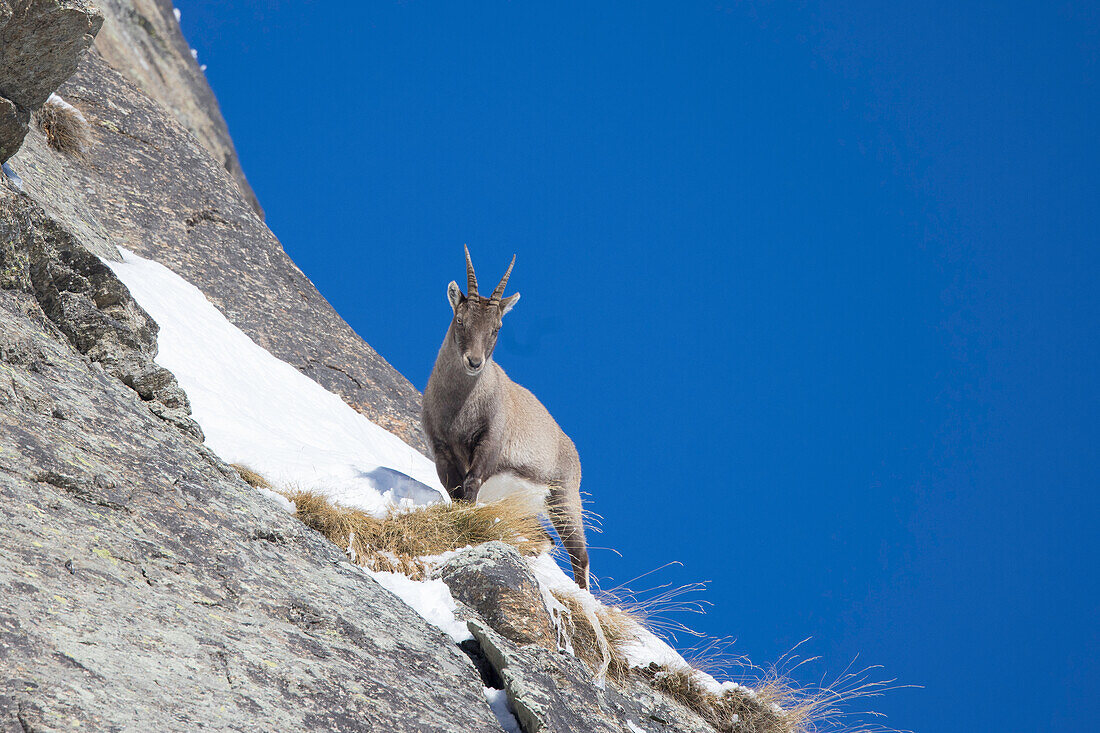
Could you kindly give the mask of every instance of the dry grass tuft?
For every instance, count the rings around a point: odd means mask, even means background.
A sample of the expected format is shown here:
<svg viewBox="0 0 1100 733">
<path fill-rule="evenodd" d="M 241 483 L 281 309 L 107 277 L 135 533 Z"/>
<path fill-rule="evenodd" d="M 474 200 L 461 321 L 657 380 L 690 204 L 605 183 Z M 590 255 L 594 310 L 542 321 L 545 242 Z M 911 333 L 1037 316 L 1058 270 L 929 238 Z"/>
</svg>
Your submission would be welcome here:
<svg viewBox="0 0 1100 733">
<path fill-rule="evenodd" d="M 575 593 L 556 588 L 551 593 L 569 612 L 563 622 L 575 654 L 598 675 L 604 674 L 616 682 L 626 679 L 630 672 L 630 667 L 625 651 L 627 645 L 636 640 L 636 631 L 639 627 L 638 622 L 622 609 L 599 603 L 592 612 L 586 605 L 579 591 Z"/>
<path fill-rule="evenodd" d="M 423 579 L 426 569 L 420 558 L 491 541 L 500 541 L 512 546 L 525 555 L 535 555 L 546 550 L 550 541 L 537 516 L 531 514 L 525 501 L 504 500 L 493 504 L 475 505 L 464 503 L 436 504 L 411 511 L 392 511 L 381 519 L 359 510 L 332 503 L 325 497 L 308 490 L 284 493 L 295 504 L 297 517 L 306 525 L 320 532 L 360 563 L 372 569 L 403 573 L 415 579 Z"/>
<path fill-rule="evenodd" d="M 794 654 L 798 647 L 767 670 L 753 666 L 746 657 L 731 653 L 732 640 L 712 640 L 692 650 L 687 663 L 675 667 L 652 665 L 646 669 L 631 669 L 626 650 L 637 641 L 638 628 L 669 636 L 681 633 L 703 636 L 668 617 L 672 614 L 705 612 L 706 604 L 690 597 L 705 588 L 705 583 L 676 586 L 668 584 L 637 594 L 621 586 L 599 593 L 604 602 L 597 604 L 594 613 L 586 612 L 581 595 L 554 590 L 554 595 L 569 611 L 565 626 L 577 656 L 599 676 L 604 669 L 613 681 L 623 681 L 633 673 L 644 677 L 655 689 L 696 712 L 720 733 L 883 733 L 894 730 L 877 723 L 878 713 L 849 711 L 849 703 L 899 688 L 891 680 L 880 682 L 871 679 L 872 666 L 855 673 L 849 668 L 830 684 L 799 685 L 788 674 L 815 659 L 799 660 Z M 716 692 L 704 672 L 727 678 L 730 668 L 739 668 L 741 684 L 727 684 Z"/>
<path fill-rule="evenodd" d="M 88 124 L 80 110 L 65 101 L 56 94 L 52 94 L 35 115 L 39 127 L 45 136 L 48 145 L 57 150 L 72 155 L 83 156 L 91 142 L 91 136 Z"/>
<path fill-rule="evenodd" d="M 720 693 L 708 686 L 697 669 L 689 666 L 671 667 L 653 665 L 642 671 L 654 688 L 690 708 L 721 733 L 869 733 L 894 731 L 872 720 L 882 716 L 873 712 L 850 711 L 845 707 L 854 700 L 878 696 L 897 687 L 890 681 L 875 681 L 870 678 L 873 667 L 856 672 L 847 671 L 830 684 L 800 686 L 773 668 L 751 681 L 751 687 L 743 685 L 726 685 Z"/>
<path fill-rule="evenodd" d="M 704 637 L 674 617 L 686 614 L 705 614 L 710 603 L 696 596 L 706 590 L 706 582 L 697 582 L 676 586 L 669 582 L 641 591 L 631 590 L 627 585 L 680 563 L 675 560 L 624 583 L 606 590 L 600 589 L 597 593 L 605 605 L 613 606 L 639 625 L 655 634 L 676 640 L 679 634 L 697 637 Z"/>
<path fill-rule="evenodd" d="M 651 665 L 644 671 L 654 688 L 691 709 L 721 733 L 794 733 L 807 730 L 797 722 L 798 716 L 793 712 L 775 703 L 770 689 L 765 684 L 753 689 L 738 687 L 724 690 L 720 695 L 707 687 L 698 671 L 690 667 L 673 668 Z"/>
<path fill-rule="evenodd" d="M 273 485 L 263 476 L 246 465 L 240 464 L 230 464 L 245 482 L 254 488 L 261 488 L 274 490 Z"/>
</svg>

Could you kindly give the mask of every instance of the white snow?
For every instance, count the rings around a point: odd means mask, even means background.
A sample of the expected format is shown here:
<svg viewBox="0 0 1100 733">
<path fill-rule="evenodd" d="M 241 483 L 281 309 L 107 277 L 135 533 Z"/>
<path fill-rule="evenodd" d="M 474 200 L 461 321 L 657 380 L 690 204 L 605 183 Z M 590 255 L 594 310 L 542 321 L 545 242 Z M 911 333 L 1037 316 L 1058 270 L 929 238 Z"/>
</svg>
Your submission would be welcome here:
<svg viewBox="0 0 1100 733">
<path fill-rule="evenodd" d="M 380 571 L 366 571 L 365 572 L 401 599 L 426 620 L 446 633 L 457 643 L 473 638 L 466 625 L 455 618 L 454 613 L 457 607 L 448 587 L 441 579 L 415 581 L 402 574 Z"/>
<path fill-rule="evenodd" d="M 159 325 L 157 363 L 173 372 L 190 399 L 193 416 L 205 433 L 207 446 L 228 463 L 245 464 L 279 487 L 313 490 L 343 504 L 379 514 L 396 505 L 423 504 L 449 500 L 437 479 L 433 462 L 350 407 L 343 400 L 259 346 L 223 316 L 198 289 L 162 265 L 122 250 L 123 262 L 105 262 L 127 286 L 137 301 Z"/>
<path fill-rule="evenodd" d="M 180 23 L 181 17 L 181 13 L 180 9 L 176 8 L 173 8 L 173 12 L 176 20 Z"/>
<path fill-rule="evenodd" d="M 292 514 L 296 513 L 296 507 L 293 502 L 283 495 L 269 489 L 259 486 L 256 490 L 263 495 L 271 499 L 285 511 Z"/>
<path fill-rule="evenodd" d="M 198 56 L 198 53 L 196 49 L 192 48 L 190 50 L 193 59 L 197 60 Z"/>
<path fill-rule="evenodd" d="M 632 733 L 648 733 L 635 723 L 629 719 L 625 722 L 627 722 L 628 727 Z"/>
<path fill-rule="evenodd" d="M 524 733 L 508 703 L 506 691 L 488 687 L 483 687 L 484 695 L 489 704 L 491 709 L 505 733 Z"/>
</svg>

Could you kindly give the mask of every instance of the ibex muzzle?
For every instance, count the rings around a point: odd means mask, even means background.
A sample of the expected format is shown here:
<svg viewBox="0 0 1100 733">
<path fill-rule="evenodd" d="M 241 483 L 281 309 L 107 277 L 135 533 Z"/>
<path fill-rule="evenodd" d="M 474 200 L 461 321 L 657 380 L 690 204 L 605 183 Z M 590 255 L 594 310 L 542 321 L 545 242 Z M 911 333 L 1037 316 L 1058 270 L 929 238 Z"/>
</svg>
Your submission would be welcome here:
<svg viewBox="0 0 1100 733">
<path fill-rule="evenodd" d="M 533 394 L 511 380 L 492 358 L 503 317 L 518 302 L 520 295 L 503 296 L 516 257 L 489 298 L 480 295 L 468 248 L 466 254 L 468 287 L 465 296 L 455 281 L 449 284 L 447 293 L 454 314 L 425 391 L 422 420 L 440 480 L 453 498 L 476 502 L 483 486 L 495 496 L 540 487 L 540 509 L 547 513 L 570 557 L 575 581 L 582 587 L 588 588 L 589 566 L 583 524 L 580 491 L 581 468 L 576 448 Z"/>
</svg>

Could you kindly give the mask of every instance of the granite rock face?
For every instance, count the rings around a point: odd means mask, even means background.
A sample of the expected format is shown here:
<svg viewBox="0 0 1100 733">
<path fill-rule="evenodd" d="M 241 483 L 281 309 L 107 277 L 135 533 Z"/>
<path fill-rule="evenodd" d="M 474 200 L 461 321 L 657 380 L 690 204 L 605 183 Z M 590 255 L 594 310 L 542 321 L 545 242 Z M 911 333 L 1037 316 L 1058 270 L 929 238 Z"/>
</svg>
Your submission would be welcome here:
<svg viewBox="0 0 1100 733">
<path fill-rule="evenodd" d="M 30 115 L 43 104 L 52 92 L 73 73 L 80 59 L 91 44 L 104 19 L 94 5 L 83 0 L 0 0 L 0 162 L 6 161 L 15 153 L 27 131 Z"/>
<path fill-rule="evenodd" d="M 170 0 L 95 0 L 107 20 L 94 45 L 112 67 L 119 71 L 178 120 L 226 171 L 250 207 L 262 220 L 263 210 L 244 174 L 234 145 L 217 101 L 206 80 L 202 69 L 183 36 Z"/>
<path fill-rule="evenodd" d="M 135 391 L 154 413 L 183 430 L 201 442 L 203 431 L 191 417 L 189 400 L 171 373 L 155 363 L 158 326 L 134 300 L 126 288 L 100 259 L 86 250 L 67 232 L 28 199 L 4 193 L 0 199 L 0 286 L 34 294 L 45 315 L 64 333 L 75 348 Z"/>
</svg>

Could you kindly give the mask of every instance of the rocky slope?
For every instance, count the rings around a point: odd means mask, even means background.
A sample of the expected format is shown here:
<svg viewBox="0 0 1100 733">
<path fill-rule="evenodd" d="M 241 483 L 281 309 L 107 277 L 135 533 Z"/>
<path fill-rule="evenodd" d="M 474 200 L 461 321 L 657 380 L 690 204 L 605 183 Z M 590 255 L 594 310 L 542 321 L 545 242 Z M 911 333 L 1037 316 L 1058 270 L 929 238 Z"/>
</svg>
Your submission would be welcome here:
<svg viewBox="0 0 1100 733">
<path fill-rule="evenodd" d="M 0 0 L 0 147 L 23 183 L 0 177 L 0 555 L 0 731 L 135 730 L 500 731 L 481 689 L 486 682 L 505 689 L 525 731 L 708 730 L 702 720 L 637 682 L 598 686 L 580 661 L 547 647 L 548 620 L 520 622 L 499 610 L 533 585 L 507 553 L 490 547 L 443 570 L 477 639 L 461 648 L 342 556 L 340 551 L 247 485 L 201 442 L 203 436 L 173 375 L 155 364 L 158 326 L 100 259 L 118 259 L 120 246 L 159 261 L 185 277 L 251 338 L 414 446 L 420 446 L 417 392 L 346 325 L 287 256 L 257 214 L 219 113 L 205 80 L 188 70 L 186 47 L 166 1 L 108 0 L 102 9 L 107 19 L 94 48 L 85 54 L 101 15 L 80 0 Z M 84 112 L 92 131 L 85 156 L 56 151 L 33 125 L 33 112 L 59 83 L 59 94 Z"/>
<path fill-rule="evenodd" d="M 97 5 L 106 20 L 94 44 L 112 67 L 118 70 L 146 94 L 167 110 L 198 140 L 229 175 L 250 207 L 262 218 L 263 211 L 241 168 L 236 150 L 216 100 L 199 65 L 182 34 L 170 0 L 97 0 Z"/>
</svg>

